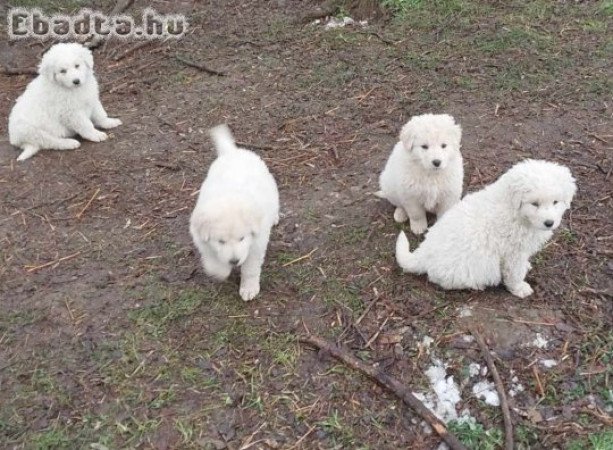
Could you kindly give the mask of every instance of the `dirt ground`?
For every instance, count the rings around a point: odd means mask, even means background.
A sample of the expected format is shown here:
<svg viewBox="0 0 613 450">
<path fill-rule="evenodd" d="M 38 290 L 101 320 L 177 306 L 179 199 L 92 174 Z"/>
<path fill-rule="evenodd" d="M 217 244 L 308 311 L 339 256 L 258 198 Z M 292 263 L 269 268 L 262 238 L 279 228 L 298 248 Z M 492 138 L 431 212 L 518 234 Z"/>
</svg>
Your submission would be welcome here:
<svg viewBox="0 0 613 450">
<path fill-rule="evenodd" d="M 291 449 L 304 448 L 433 449 L 440 440 L 425 431 L 417 415 L 387 391 L 326 355 L 298 342 L 297 336 L 308 331 L 327 337 L 420 392 L 429 388 L 424 370 L 439 357 L 462 388 L 462 403 L 484 428 L 461 436 L 470 448 L 500 448 L 503 427 L 501 411 L 472 396 L 467 365 L 485 362 L 478 347 L 464 338 L 469 326 L 478 326 L 495 352 L 496 365 L 507 388 L 515 378 L 525 389 L 510 400 L 517 449 L 610 448 L 613 443 L 611 411 L 613 192 L 610 2 L 533 1 L 477 2 L 466 0 L 435 1 L 400 16 L 381 18 L 364 26 L 329 29 L 297 20 L 315 9 L 317 2 L 292 0 L 136 2 L 131 15 L 150 2 L 158 11 L 187 14 L 191 25 L 188 35 L 178 42 L 154 42 L 127 55 L 137 42 L 113 42 L 95 52 L 96 69 L 107 111 L 124 122 L 105 143 L 84 143 L 78 151 L 45 151 L 24 163 L 16 163 L 17 150 L 8 145 L 6 121 L 11 105 L 32 77 L 0 75 L 0 448 L 132 448 Z M 578 194 L 555 238 L 534 259 L 528 278 L 536 294 L 522 301 L 500 288 L 477 292 L 445 292 L 420 277 L 400 273 L 392 250 L 398 230 L 390 206 L 373 196 L 379 173 L 403 123 L 413 114 L 445 111 L 462 123 L 466 191 L 478 190 L 523 158 L 546 158 L 569 166 L 577 180 Z M 203 275 L 188 232 L 188 218 L 213 151 L 205 130 L 226 121 L 240 142 L 263 156 L 279 183 L 283 217 L 272 235 L 259 298 L 247 304 L 239 298 L 237 277 L 216 285 Z M 33 68 L 47 44 L 9 41 L 1 24 L 0 65 Z M 71 13 L 79 2 L 9 1 L 10 6 L 39 4 Z M 176 54 L 227 74 L 213 76 L 177 61 Z M 81 2 L 108 11 L 110 2 Z M 532 346 L 537 334 L 548 343 L 544 348 Z M 546 368 L 542 359 L 555 359 L 556 366 Z M 422 342 L 427 335 L 435 340 L 428 349 Z"/>
</svg>

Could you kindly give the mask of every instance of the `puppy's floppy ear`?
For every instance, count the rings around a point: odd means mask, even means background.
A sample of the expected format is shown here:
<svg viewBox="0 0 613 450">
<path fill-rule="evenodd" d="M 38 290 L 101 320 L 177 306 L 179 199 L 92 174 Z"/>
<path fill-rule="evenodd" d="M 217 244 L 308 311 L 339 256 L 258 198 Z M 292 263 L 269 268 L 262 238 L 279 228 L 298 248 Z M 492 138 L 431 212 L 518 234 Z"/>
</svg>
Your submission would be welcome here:
<svg viewBox="0 0 613 450">
<path fill-rule="evenodd" d="M 460 124 L 456 123 L 454 118 L 451 116 L 449 116 L 452 122 L 451 131 L 453 139 L 454 139 L 455 147 L 459 149 L 461 143 L 462 131 Z"/>
<path fill-rule="evenodd" d="M 190 230 L 193 235 L 198 237 L 205 242 L 209 242 L 211 234 L 211 229 L 212 221 L 210 217 L 201 212 L 198 214 L 192 214 L 190 221 Z"/>
<path fill-rule="evenodd" d="M 505 186 L 507 190 L 507 198 L 510 200 L 513 210 L 519 210 L 531 191 L 531 187 L 530 180 L 522 173 L 517 173 L 512 170 L 504 174 L 501 180 L 505 180 Z"/>
<path fill-rule="evenodd" d="M 261 213 L 253 211 L 249 214 L 248 223 L 249 229 L 253 237 L 256 237 L 261 230 L 263 217 Z"/>
<path fill-rule="evenodd" d="M 93 70 L 94 66 L 94 62 L 93 57 L 91 50 L 86 47 L 82 46 L 81 56 L 85 64 L 91 69 Z"/>
<path fill-rule="evenodd" d="M 42 76 L 46 78 L 51 81 L 54 81 L 55 66 L 52 62 L 51 58 L 48 56 L 48 52 L 44 54 L 41 61 L 38 67 L 38 73 Z"/>
<path fill-rule="evenodd" d="M 562 166 L 564 173 L 560 180 L 563 187 L 564 195 L 564 200 L 569 206 L 575 194 L 577 189 L 576 185 L 576 181 L 571 172 L 566 166 Z"/>
<path fill-rule="evenodd" d="M 414 142 L 415 136 L 415 124 L 414 119 L 409 120 L 402 128 L 400 132 L 399 138 L 402 143 L 404 147 L 407 151 L 411 151 Z"/>
</svg>

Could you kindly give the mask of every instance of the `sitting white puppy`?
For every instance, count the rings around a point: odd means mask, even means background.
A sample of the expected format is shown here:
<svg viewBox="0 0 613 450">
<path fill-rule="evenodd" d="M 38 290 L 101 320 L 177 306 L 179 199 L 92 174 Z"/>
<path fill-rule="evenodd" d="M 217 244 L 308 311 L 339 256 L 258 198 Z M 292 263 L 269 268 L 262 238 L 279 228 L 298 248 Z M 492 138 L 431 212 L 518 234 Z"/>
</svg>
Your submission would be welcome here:
<svg viewBox="0 0 613 450">
<path fill-rule="evenodd" d="M 466 196 L 446 213 L 428 232 L 424 241 L 412 254 L 409 250 L 409 244 L 405 234 L 401 232 L 396 242 L 396 259 L 404 271 L 419 274 L 426 273 L 431 281 L 446 289 L 483 289 L 487 286 L 496 286 L 502 282 L 511 293 L 521 298 L 531 295 L 534 291 L 524 279 L 531 266 L 528 259 L 541 249 L 552 236 L 553 232 L 560 224 L 563 214 L 569 207 L 576 190 L 575 181 L 569 169 L 554 163 L 540 160 L 526 160 L 515 165 L 495 182 L 481 190 Z"/>
<path fill-rule="evenodd" d="M 198 199 L 190 221 L 190 231 L 195 245 L 200 252 L 204 269 L 209 276 L 219 280 L 224 280 L 229 276 L 233 267 L 241 267 L 240 296 L 245 302 L 252 299 L 260 292 L 260 275 L 266 252 L 272 226 L 277 224 L 279 219 L 279 197 L 276 182 L 261 158 L 251 151 L 237 147 L 227 125 L 221 125 L 212 129 L 210 133 L 216 147 L 218 156 L 212 164 L 201 187 Z"/>
<path fill-rule="evenodd" d="M 403 222 L 410 218 L 410 230 L 415 234 L 422 234 L 427 228 L 426 212 L 436 213 L 438 219 L 461 198 L 463 178 L 463 160 L 460 152 L 461 128 L 449 114 L 426 114 L 413 117 L 400 131 L 400 140 L 395 146 L 380 177 L 380 190 L 377 195 L 388 200 L 395 206 L 394 219 L 398 222 Z"/>
<path fill-rule="evenodd" d="M 90 141 L 99 142 L 107 139 L 108 135 L 94 127 L 108 129 L 119 126 L 122 122 L 118 119 L 108 117 L 99 99 L 98 85 L 93 72 L 93 57 L 91 51 L 78 43 L 61 43 L 53 46 L 44 55 L 39 67 L 39 76 L 28 85 L 25 91 L 17 100 L 9 116 L 9 138 L 11 144 L 23 150 L 16 160 L 22 161 L 29 158 L 42 149 L 50 149 L 65 150 L 79 148 L 80 142 L 72 137 L 78 135 Z"/>
</svg>

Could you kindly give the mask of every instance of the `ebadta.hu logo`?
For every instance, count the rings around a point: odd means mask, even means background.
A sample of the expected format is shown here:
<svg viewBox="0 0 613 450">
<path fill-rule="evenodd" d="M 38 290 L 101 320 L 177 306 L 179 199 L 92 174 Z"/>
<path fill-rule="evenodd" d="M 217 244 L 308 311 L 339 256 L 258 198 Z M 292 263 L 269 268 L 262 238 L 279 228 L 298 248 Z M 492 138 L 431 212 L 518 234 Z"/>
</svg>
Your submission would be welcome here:
<svg viewBox="0 0 613 450">
<path fill-rule="evenodd" d="M 118 38 L 147 39 L 178 39 L 185 35 L 189 23 L 184 15 L 162 15 L 149 8 L 144 10 L 139 23 L 130 15 L 107 16 L 97 11 L 86 9 L 81 10 L 77 15 L 70 16 L 64 15 L 45 15 L 40 9 L 12 8 L 8 10 L 8 32 L 10 39 L 73 39 L 95 37 L 105 39 L 114 37 Z"/>
</svg>

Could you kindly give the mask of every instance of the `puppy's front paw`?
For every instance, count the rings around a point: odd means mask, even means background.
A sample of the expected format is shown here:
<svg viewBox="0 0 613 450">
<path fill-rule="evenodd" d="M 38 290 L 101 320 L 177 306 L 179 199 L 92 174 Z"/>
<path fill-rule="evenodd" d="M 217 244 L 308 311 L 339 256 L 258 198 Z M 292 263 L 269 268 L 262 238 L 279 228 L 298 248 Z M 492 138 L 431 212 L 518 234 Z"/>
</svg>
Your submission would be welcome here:
<svg viewBox="0 0 613 450">
<path fill-rule="evenodd" d="M 114 128 L 120 125 L 122 125 L 122 121 L 120 119 L 114 118 L 106 118 L 106 119 L 100 122 L 99 126 L 104 129 L 109 129 Z"/>
<path fill-rule="evenodd" d="M 419 220 L 411 220 L 410 223 L 410 228 L 413 233 L 417 235 L 423 234 L 427 229 L 427 221 L 426 219 L 423 219 Z"/>
<path fill-rule="evenodd" d="M 71 150 L 79 148 L 81 144 L 80 141 L 79 141 L 75 139 L 65 139 L 64 142 L 65 146 L 61 149 Z"/>
<path fill-rule="evenodd" d="M 524 298 L 530 296 L 534 292 L 530 285 L 526 282 L 525 281 L 513 287 L 509 287 L 509 291 L 514 295 L 520 298 Z"/>
<path fill-rule="evenodd" d="M 88 136 L 83 136 L 87 139 L 93 142 L 100 142 L 104 141 L 108 139 L 108 135 L 106 133 L 96 130 L 95 132 Z"/>
<path fill-rule="evenodd" d="M 404 222 L 409 218 L 403 208 L 397 207 L 394 212 L 394 220 L 398 223 L 402 223 Z"/>
<path fill-rule="evenodd" d="M 248 279 L 242 280 L 241 278 L 241 283 L 239 291 L 241 298 L 245 301 L 250 301 L 256 297 L 260 290 L 260 284 L 258 279 Z"/>
</svg>

